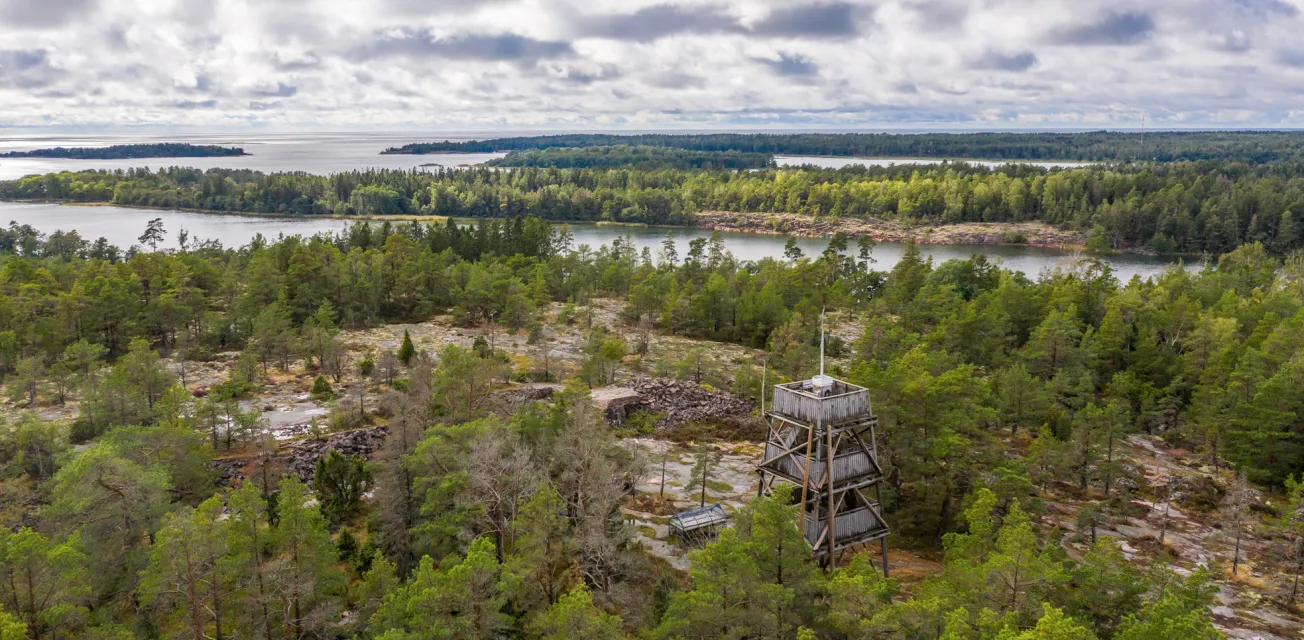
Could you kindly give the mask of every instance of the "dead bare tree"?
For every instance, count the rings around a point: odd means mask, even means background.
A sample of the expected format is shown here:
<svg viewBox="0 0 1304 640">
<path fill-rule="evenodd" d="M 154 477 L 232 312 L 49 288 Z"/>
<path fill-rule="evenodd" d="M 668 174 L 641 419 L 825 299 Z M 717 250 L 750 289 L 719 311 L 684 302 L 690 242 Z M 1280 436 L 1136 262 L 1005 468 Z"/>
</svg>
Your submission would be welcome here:
<svg viewBox="0 0 1304 640">
<path fill-rule="evenodd" d="M 567 503 L 570 517 L 578 532 L 581 570 L 592 584 L 604 592 L 609 590 L 620 571 L 622 552 L 629 535 L 620 515 L 619 506 L 624 496 L 623 479 L 636 470 L 627 462 L 622 464 L 620 451 L 590 403 L 581 400 L 572 405 L 567 426 L 557 438 L 554 471 L 558 492 Z"/>
<path fill-rule="evenodd" d="M 339 383 L 344 375 L 347 364 L 347 353 L 343 346 L 337 341 L 332 339 L 325 348 L 322 354 L 322 363 L 324 368 L 332 377 L 335 383 Z"/>
<path fill-rule="evenodd" d="M 374 379 L 378 382 L 382 381 L 388 386 L 392 387 L 394 378 L 400 369 L 401 363 L 395 354 L 391 350 L 381 354 L 377 362 L 377 365 L 373 372 Z"/>
<path fill-rule="evenodd" d="M 406 393 L 392 392 L 385 397 L 384 404 L 391 418 L 386 439 L 377 457 L 380 467 L 374 496 L 378 538 L 381 548 L 403 574 L 415 567 L 417 561 L 411 530 L 419 522 L 422 499 L 415 490 L 415 479 L 405 457 L 415 451 L 431 419 L 433 400 L 428 382 L 430 376 L 429 363 L 414 365 L 412 372 L 414 382 Z"/>
<path fill-rule="evenodd" d="M 538 483 L 537 474 L 529 452 L 512 433 L 501 429 L 489 429 L 474 440 L 464 469 L 467 479 L 467 494 L 463 497 L 470 503 L 481 507 L 483 528 L 495 536 L 500 561 L 514 549 L 514 543 L 510 525 Z"/>
<path fill-rule="evenodd" d="M 1231 573 L 1234 578 L 1237 574 L 1241 555 L 1240 551 L 1242 538 L 1248 518 L 1251 495 L 1251 490 L 1243 474 L 1237 472 L 1228 488 L 1224 502 L 1224 513 L 1228 527 L 1232 530 L 1234 537 L 1233 561 Z"/>
</svg>

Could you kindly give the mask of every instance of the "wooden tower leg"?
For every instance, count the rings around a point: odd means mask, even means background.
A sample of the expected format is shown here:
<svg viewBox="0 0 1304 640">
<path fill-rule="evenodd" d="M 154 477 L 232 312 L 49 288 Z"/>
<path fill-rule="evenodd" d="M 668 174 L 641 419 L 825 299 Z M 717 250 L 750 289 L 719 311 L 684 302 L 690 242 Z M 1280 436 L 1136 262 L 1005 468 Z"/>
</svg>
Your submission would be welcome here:
<svg viewBox="0 0 1304 640">
<path fill-rule="evenodd" d="M 882 561 L 882 570 L 884 578 L 889 578 L 889 561 L 887 541 L 886 537 L 882 537 L 880 541 Z M 882 517 L 883 505 L 881 495 L 881 484 L 876 484 L 875 486 L 878 516 Z"/>
<path fill-rule="evenodd" d="M 834 445 L 833 428 L 825 428 L 827 441 L 825 455 L 825 489 L 828 494 L 828 503 L 827 532 L 829 549 L 827 569 L 836 566 L 836 559 L 835 550 L 837 546 L 836 531 L 836 520 L 837 514 L 836 495 L 834 489 L 834 463 L 837 453 Z"/>
</svg>

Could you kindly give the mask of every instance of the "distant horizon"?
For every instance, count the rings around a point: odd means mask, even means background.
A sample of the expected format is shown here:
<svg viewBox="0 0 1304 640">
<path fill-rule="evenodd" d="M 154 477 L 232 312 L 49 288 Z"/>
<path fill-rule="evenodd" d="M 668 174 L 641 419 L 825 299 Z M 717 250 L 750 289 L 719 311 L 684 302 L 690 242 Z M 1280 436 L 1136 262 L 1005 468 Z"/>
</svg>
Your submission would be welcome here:
<svg viewBox="0 0 1304 640">
<path fill-rule="evenodd" d="M 723 127 L 676 126 L 624 128 L 604 127 L 580 127 L 422 128 L 370 128 L 340 129 L 303 125 L 287 127 L 234 127 L 151 125 L 0 127 L 0 142 L 28 139 L 54 139 L 83 137 L 126 138 L 139 135 L 154 138 L 173 136 L 193 137 L 243 135 L 285 136 L 314 135 L 355 135 L 400 137 L 454 135 L 458 137 L 522 137 L 595 133 L 617 135 L 693 134 L 792 134 L 809 133 L 832 134 L 979 134 L 986 133 L 1019 134 L 1081 133 L 1096 132 L 1124 133 L 1203 132 L 1304 132 L 1304 124 L 1292 127 L 1232 126 L 1142 127 L 1138 126 L 1094 127 L 897 127 L 876 126 L 854 127 L 757 127 L 753 126 Z"/>
</svg>

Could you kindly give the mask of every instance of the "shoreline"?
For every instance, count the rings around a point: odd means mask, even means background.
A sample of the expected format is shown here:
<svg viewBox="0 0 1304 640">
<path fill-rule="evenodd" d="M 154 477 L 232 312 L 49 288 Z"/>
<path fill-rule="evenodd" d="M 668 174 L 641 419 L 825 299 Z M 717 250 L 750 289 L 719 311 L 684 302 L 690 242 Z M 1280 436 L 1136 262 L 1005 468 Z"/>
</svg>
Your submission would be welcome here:
<svg viewBox="0 0 1304 640">
<path fill-rule="evenodd" d="M 905 242 L 911 239 L 922 245 L 972 245 L 1040 247 L 1070 251 L 1085 250 L 1085 234 L 1061 230 L 1049 224 L 1038 222 L 961 223 L 941 225 L 909 225 L 898 220 L 816 217 L 787 213 L 744 213 L 717 211 L 705 211 L 696 213 L 696 228 L 732 232 L 795 236 L 808 238 L 830 237 L 839 231 L 853 237 L 867 235 L 877 242 Z M 1118 253 L 1149 255 L 1138 250 L 1125 250 Z M 1022 236 L 1023 241 L 1011 241 L 1010 235 Z"/>
<path fill-rule="evenodd" d="M 66 202 L 55 200 L 8 200 L 0 199 L 0 202 L 9 202 L 21 204 L 54 204 L 62 206 L 87 207 L 119 207 L 129 209 L 149 210 L 168 212 L 179 212 L 210 215 L 222 215 L 263 218 L 292 219 L 332 219 L 337 220 L 419 222 L 442 223 L 447 222 L 448 216 L 413 214 L 393 214 L 389 215 L 373 214 L 300 214 L 241 212 L 175 207 L 160 207 L 144 205 L 130 205 L 106 202 Z"/>
<path fill-rule="evenodd" d="M 899 243 L 913 239 L 920 245 L 974 245 L 1046 248 L 1067 251 L 1085 250 L 1085 234 L 1062 230 L 1048 224 L 1034 221 L 1023 222 L 962 223 L 938 225 L 913 225 L 894 220 L 835 217 L 814 217 L 803 214 L 711 211 L 695 213 L 692 225 L 630 223 L 603 221 L 546 219 L 549 223 L 609 227 L 688 229 L 810 238 L 829 238 L 839 231 L 852 237 L 867 235 L 877 242 Z M 378 222 L 413 222 L 446 223 L 448 216 L 409 214 L 296 214 L 223 211 L 174 207 L 161 207 L 103 202 L 66 202 L 55 200 L 1 200 L 18 204 L 49 204 L 78 207 L 119 207 L 131 209 L 278 219 L 324 219 Z M 1156 254 L 1135 248 L 1114 251 L 1118 254 L 1152 256 Z M 1025 241 L 1010 242 L 1010 234 L 1021 235 Z M 471 221 L 479 218 L 454 218 Z"/>
</svg>

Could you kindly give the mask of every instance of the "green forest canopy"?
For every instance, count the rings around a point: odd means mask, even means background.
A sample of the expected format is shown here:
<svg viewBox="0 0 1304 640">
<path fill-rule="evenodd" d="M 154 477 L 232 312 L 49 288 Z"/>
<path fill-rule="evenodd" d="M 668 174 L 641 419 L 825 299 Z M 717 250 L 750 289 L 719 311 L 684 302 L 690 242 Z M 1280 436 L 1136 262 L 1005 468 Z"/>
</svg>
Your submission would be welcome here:
<svg viewBox="0 0 1304 640">
<path fill-rule="evenodd" d="M 1284 513 L 1298 513 L 1304 497 L 1291 477 L 1304 472 L 1304 398 L 1295 392 L 1304 364 L 1304 269 L 1298 257 L 1282 262 L 1257 245 L 1244 245 L 1198 274 L 1175 268 L 1152 280 L 1120 283 L 1092 259 L 1033 281 L 976 257 L 934 265 L 912 247 L 890 273 L 874 272 L 836 236 L 824 254 L 739 264 L 717 239 L 694 241 L 686 255 L 638 253 L 622 240 L 580 255 L 562 231 L 539 219 L 485 220 L 474 227 L 358 224 L 338 236 L 293 237 L 229 250 L 201 241 L 188 251 L 129 254 L 64 233 L 46 237 L 22 226 L 0 231 L 0 366 L 16 402 L 48 402 L 70 388 L 83 408 L 71 431 L 27 417 L 0 440 L 4 475 L 39 487 L 0 530 L 0 628 L 19 635 L 99 638 L 168 633 L 195 639 L 276 631 L 276 636 L 610 638 L 637 632 L 650 638 L 999 638 L 1003 640 L 1217 638 L 1207 612 L 1214 590 L 1204 569 L 1183 580 L 1159 567 L 1143 574 L 1108 537 L 1077 562 L 1035 527 L 1045 489 L 1128 493 L 1114 441 L 1136 432 L 1160 434 L 1210 462 L 1232 464 L 1259 483 L 1292 488 Z M 756 501 L 734 516 L 736 526 L 692 558 L 687 582 L 647 560 L 624 523 L 615 478 L 631 469 L 628 453 L 589 415 L 581 387 L 502 419 L 463 403 L 476 379 L 535 375 L 539 369 L 510 370 L 505 356 L 453 346 L 400 370 L 407 391 L 388 391 L 390 449 L 376 462 L 374 514 L 336 533 L 295 475 L 269 485 L 251 477 L 238 492 L 216 490 L 208 461 L 219 447 L 257 447 L 258 431 L 239 425 L 222 444 L 205 436 L 223 410 L 220 397 L 195 401 L 160 362 L 158 349 L 185 359 L 241 348 L 247 379 L 259 379 L 258 360 L 273 368 L 302 357 L 326 373 L 339 344 L 338 328 L 418 321 L 449 311 L 462 324 L 524 329 L 538 322 L 541 305 L 596 296 L 622 300 L 621 324 L 766 348 L 772 380 L 808 375 L 817 359 L 820 309 L 828 308 L 861 319 L 864 336 L 853 345 L 835 345 L 834 374 L 871 389 L 879 416 L 886 512 L 897 544 L 942 547 L 945 567 L 906 596 L 862 557 L 826 576 L 814 567 L 784 496 Z M 608 358 L 629 350 L 616 327 L 593 326 L 581 350 L 589 358 L 574 384 L 581 385 Z M 1269 525 L 1296 550 L 1284 561 L 1261 558 L 1260 572 L 1297 566 L 1304 531 L 1293 519 Z M 760 371 L 744 362 L 731 379 L 708 373 L 711 383 L 754 397 Z M 88 446 L 70 451 L 70 435 Z"/>
<path fill-rule="evenodd" d="M 384 150 L 388 154 L 477 153 L 531 149 L 625 145 L 671 147 L 690 150 L 800 155 L 1015 160 L 1063 160 L 1108 162 L 1228 160 L 1261 163 L 1300 158 L 1304 148 L 1304 132 L 1284 131 L 1201 131 L 1113 132 L 1100 131 L 1075 133 L 936 133 L 914 134 L 881 133 L 713 134 L 576 134 L 417 143 Z"/>
<path fill-rule="evenodd" d="M 69 148 L 61 147 L 24 151 L 16 151 L 0 153 L 0 157 L 21 158 L 25 157 L 40 158 L 75 159 L 127 159 L 150 158 L 199 157 L 223 157 L 247 155 L 242 148 L 227 147 L 212 145 L 197 145 L 186 143 L 152 143 L 140 144 L 113 145 L 104 147 L 77 147 Z"/>
<path fill-rule="evenodd" d="M 673 169 L 682 170 L 706 169 L 725 170 L 743 170 L 775 167 L 773 155 L 764 153 L 746 153 L 735 151 L 703 151 L 679 149 L 671 147 L 614 145 L 576 148 L 556 147 L 512 151 L 502 158 L 492 159 L 484 164 L 490 166 L 509 167 L 592 168 L 623 168 L 643 170 Z"/>
<path fill-rule="evenodd" d="M 299 215 L 326 214 L 422 214 L 461 217 L 534 216 L 550 220 L 601 221 L 690 225 L 698 211 L 757 212 L 894 220 L 923 225 L 981 222 L 1039 221 L 1091 235 L 1105 248 L 1220 254 L 1254 241 L 1281 255 L 1303 246 L 1304 184 L 1300 163 L 1288 162 L 1254 166 L 1239 162 L 1203 162 L 1045 169 L 1018 164 L 995 168 L 958 164 L 879 167 L 850 166 L 835 170 L 811 167 L 766 169 L 746 172 L 612 169 L 492 168 L 443 169 L 431 172 L 359 171 L 320 176 L 303 173 L 266 173 L 244 170 L 171 168 L 67 172 L 0 182 L 0 198 L 116 203 L 120 205 Z"/>
</svg>

